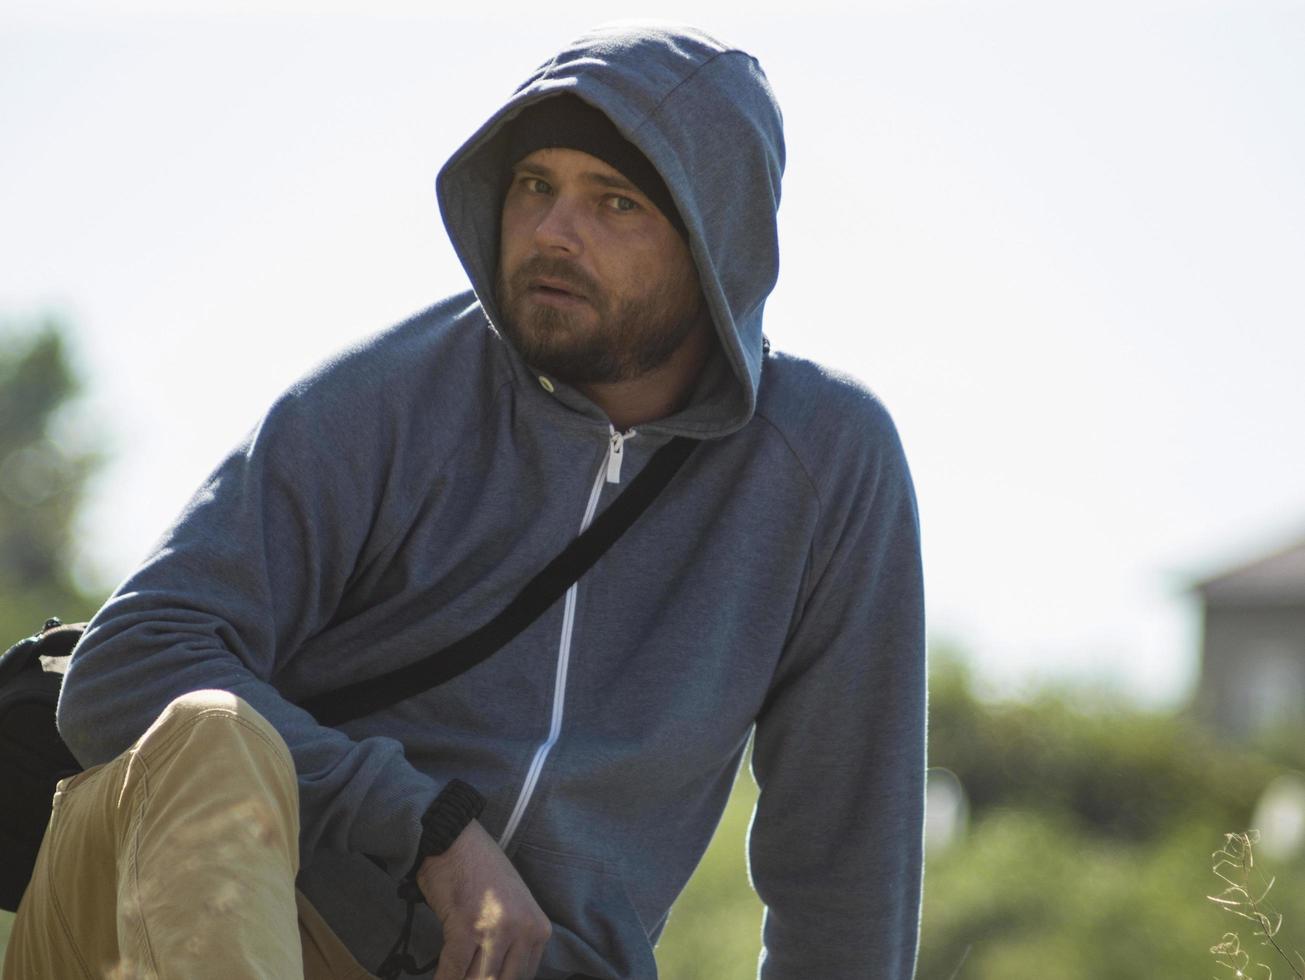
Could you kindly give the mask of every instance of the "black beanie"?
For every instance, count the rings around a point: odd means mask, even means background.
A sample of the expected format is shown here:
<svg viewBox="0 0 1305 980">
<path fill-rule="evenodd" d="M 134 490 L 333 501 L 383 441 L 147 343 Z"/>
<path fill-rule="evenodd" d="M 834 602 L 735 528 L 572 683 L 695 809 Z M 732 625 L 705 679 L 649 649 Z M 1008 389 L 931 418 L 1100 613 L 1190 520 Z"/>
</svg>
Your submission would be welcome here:
<svg viewBox="0 0 1305 980">
<path fill-rule="evenodd" d="M 574 95 L 562 94 L 530 105 L 509 123 L 506 135 L 509 165 L 514 165 L 534 151 L 545 148 L 569 148 L 587 153 L 603 161 L 618 171 L 654 203 L 683 238 L 688 239 L 687 231 L 666 185 L 649 159 L 622 135 L 605 114 Z"/>
</svg>

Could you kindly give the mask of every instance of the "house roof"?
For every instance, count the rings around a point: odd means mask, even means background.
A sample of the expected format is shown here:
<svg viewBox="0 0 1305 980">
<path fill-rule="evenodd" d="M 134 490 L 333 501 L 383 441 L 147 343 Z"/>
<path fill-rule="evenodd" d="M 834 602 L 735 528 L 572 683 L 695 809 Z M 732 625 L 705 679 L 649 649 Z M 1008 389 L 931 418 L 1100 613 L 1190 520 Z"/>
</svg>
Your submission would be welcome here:
<svg viewBox="0 0 1305 980">
<path fill-rule="evenodd" d="M 1194 588 L 1209 604 L 1299 604 L 1305 607 L 1305 539 L 1289 547 L 1196 583 Z"/>
</svg>

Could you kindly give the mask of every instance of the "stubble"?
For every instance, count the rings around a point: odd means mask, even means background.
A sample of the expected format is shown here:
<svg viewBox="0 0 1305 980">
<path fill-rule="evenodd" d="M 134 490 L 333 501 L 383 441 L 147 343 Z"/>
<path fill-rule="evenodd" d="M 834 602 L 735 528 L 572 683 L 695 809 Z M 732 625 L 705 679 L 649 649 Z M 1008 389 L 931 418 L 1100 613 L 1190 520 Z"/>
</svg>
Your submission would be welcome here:
<svg viewBox="0 0 1305 980">
<path fill-rule="evenodd" d="M 656 284 L 640 295 L 621 300 L 612 298 L 592 278 L 566 260 L 537 255 L 525 261 L 507 278 L 500 266 L 496 282 L 496 298 L 502 317 L 502 329 L 524 359 L 537 369 L 571 385 L 602 384 L 632 380 L 665 364 L 687 339 L 701 318 L 702 298 L 698 290 L 687 291 L 673 283 Z M 527 292 L 531 279 L 541 276 L 561 281 L 585 297 L 591 309 L 569 310 L 533 302 Z"/>
</svg>

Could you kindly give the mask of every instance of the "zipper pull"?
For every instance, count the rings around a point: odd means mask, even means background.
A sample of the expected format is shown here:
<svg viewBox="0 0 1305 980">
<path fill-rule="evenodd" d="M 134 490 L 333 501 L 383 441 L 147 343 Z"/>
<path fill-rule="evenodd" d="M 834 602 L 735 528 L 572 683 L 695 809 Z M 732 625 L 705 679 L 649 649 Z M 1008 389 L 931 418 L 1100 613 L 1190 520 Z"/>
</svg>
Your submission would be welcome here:
<svg viewBox="0 0 1305 980">
<path fill-rule="evenodd" d="M 611 434 L 607 462 L 606 483 L 620 484 L 622 463 L 624 456 L 624 440 L 637 434 L 632 430 L 624 434 L 617 431 L 611 426 Z"/>
</svg>

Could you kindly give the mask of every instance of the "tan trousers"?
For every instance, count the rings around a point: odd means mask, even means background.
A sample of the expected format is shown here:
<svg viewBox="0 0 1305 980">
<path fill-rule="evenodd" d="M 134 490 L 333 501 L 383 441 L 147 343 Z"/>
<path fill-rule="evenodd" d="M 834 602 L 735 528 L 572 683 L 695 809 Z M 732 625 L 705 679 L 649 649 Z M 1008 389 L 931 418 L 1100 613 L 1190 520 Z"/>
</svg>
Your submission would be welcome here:
<svg viewBox="0 0 1305 980">
<path fill-rule="evenodd" d="M 199 691 L 173 701 L 135 745 L 115 759 L 60 783 L 35 871 L 16 916 L 4 963 L 3 980 L 73 980 L 77 978 L 224 980 L 235 978 L 364 980 L 369 977 L 294 884 L 298 866 L 298 789 L 292 762 L 283 740 L 267 721 L 240 698 L 223 691 Z"/>
</svg>

